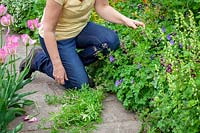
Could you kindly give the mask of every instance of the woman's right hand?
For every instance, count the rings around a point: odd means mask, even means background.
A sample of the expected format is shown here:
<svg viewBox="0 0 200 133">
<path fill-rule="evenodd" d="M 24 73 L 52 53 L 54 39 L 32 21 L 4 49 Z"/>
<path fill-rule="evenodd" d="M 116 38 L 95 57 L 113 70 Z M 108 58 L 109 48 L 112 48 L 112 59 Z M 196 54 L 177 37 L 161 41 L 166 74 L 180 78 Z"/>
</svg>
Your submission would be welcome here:
<svg viewBox="0 0 200 133">
<path fill-rule="evenodd" d="M 65 80 L 68 80 L 66 72 L 62 64 L 58 64 L 54 66 L 53 69 L 53 77 L 54 77 L 56 82 L 63 85 L 65 84 Z"/>
</svg>

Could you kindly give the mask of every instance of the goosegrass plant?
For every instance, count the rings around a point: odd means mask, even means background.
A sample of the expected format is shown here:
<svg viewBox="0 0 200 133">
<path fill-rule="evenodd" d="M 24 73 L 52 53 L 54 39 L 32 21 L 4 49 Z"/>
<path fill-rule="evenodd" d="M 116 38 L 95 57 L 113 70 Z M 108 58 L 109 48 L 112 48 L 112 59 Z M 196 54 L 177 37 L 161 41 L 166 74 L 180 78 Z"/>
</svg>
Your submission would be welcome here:
<svg viewBox="0 0 200 133">
<path fill-rule="evenodd" d="M 66 132 L 70 133 L 79 132 L 91 132 L 95 128 L 94 124 L 96 124 L 102 121 L 101 118 L 101 113 L 103 105 L 102 106 L 102 101 L 104 97 L 104 94 L 102 89 L 95 90 L 90 88 L 86 85 L 84 85 L 81 90 L 68 90 L 61 96 L 54 96 L 46 95 L 46 100 L 48 104 L 53 105 L 60 105 L 62 106 L 60 111 L 56 113 L 52 113 L 50 120 L 53 123 L 51 127 L 51 132 Z"/>
</svg>

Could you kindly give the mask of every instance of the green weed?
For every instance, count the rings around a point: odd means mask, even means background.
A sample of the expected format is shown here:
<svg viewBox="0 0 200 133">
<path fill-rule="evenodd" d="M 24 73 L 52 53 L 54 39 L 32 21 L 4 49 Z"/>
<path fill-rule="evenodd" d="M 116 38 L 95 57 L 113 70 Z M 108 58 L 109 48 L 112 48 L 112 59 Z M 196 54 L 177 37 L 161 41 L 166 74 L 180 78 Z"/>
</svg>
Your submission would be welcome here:
<svg viewBox="0 0 200 133">
<path fill-rule="evenodd" d="M 72 90 L 66 91 L 66 93 L 62 96 L 51 96 L 47 95 L 46 98 L 47 103 L 55 105 L 55 104 L 59 104 L 63 105 L 59 113 L 52 113 L 52 117 L 50 119 L 53 123 L 52 128 L 52 132 L 80 132 L 88 132 L 95 128 L 94 124 L 101 122 L 101 112 L 102 108 L 103 92 L 102 90 L 97 90 L 91 89 L 84 85 L 83 89 L 79 90 Z"/>
</svg>

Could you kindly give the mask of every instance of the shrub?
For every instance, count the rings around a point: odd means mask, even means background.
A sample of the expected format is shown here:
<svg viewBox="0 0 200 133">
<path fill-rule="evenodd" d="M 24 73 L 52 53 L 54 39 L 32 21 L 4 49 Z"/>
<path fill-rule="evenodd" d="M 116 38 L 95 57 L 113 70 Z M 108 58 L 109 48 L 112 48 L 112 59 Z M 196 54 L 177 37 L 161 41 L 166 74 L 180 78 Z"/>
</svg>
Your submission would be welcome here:
<svg viewBox="0 0 200 133">
<path fill-rule="evenodd" d="M 192 12 L 188 11 L 187 15 L 180 13 L 167 14 L 163 20 L 162 15 L 162 8 L 141 4 L 142 8 L 138 8 L 134 3 L 130 1 L 128 2 L 120 2 L 115 5 L 117 9 L 125 10 L 124 14 L 130 17 L 136 17 L 146 23 L 146 29 L 137 29 L 136 31 L 117 25 L 113 25 L 109 23 L 105 23 L 106 26 L 117 30 L 121 39 L 121 48 L 115 52 L 110 54 L 105 60 L 94 64 L 90 67 L 88 69 L 99 86 L 103 86 L 108 91 L 115 92 L 118 98 L 124 105 L 127 108 L 138 112 L 141 119 L 144 123 L 143 130 L 147 130 L 147 132 L 181 132 L 196 133 L 200 130 L 199 119 L 199 102 L 198 98 L 200 94 L 199 87 L 199 59 L 200 33 L 199 28 L 195 22 Z M 92 67 L 100 67 L 97 69 L 92 69 Z M 134 5 L 131 9 L 130 5 Z M 165 18 L 170 18 L 171 21 Z"/>
<path fill-rule="evenodd" d="M 159 8 L 160 8 L 161 14 L 162 15 L 168 18 L 165 19 L 171 20 L 173 17 L 174 19 L 173 15 L 173 13 L 174 15 L 173 10 L 175 10 L 179 12 L 182 12 L 185 16 L 189 15 L 189 10 L 191 10 L 195 15 L 195 19 L 198 23 L 200 20 L 200 11 L 199 13 L 200 5 L 200 1 L 198 0 L 189 0 L 185 1 L 173 0 L 162 0 L 164 1 L 158 0 L 151 0 L 151 6 L 153 6 Z"/>
<path fill-rule="evenodd" d="M 155 131 L 164 132 L 177 132 L 198 133 L 200 129 L 199 116 L 200 104 L 199 100 L 200 94 L 200 90 L 198 89 L 200 86 L 200 73 L 198 72 L 200 68 L 199 61 L 200 61 L 199 54 L 200 45 L 199 32 L 196 26 L 192 12 L 185 19 L 182 13 L 175 13 L 176 17 L 176 22 L 173 31 L 165 32 L 161 32 L 162 43 L 164 44 L 164 48 L 161 53 L 161 61 L 160 65 L 155 65 L 156 71 L 156 81 L 157 79 L 156 89 L 158 89 L 157 93 L 153 99 L 150 104 L 152 109 L 147 116 L 147 123 L 150 123 L 150 131 L 155 132 Z"/>
</svg>

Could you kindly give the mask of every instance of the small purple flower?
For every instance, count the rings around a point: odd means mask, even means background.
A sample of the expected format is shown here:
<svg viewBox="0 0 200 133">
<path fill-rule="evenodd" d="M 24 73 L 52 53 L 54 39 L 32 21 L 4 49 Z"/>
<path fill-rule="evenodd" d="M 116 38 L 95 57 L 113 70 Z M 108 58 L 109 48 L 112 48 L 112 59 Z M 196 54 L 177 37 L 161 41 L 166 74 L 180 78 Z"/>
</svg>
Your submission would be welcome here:
<svg viewBox="0 0 200 133">
<path fill-rule="evenodd" d="M 171 69 L 170 67 L 165 70 L 167 71 L 165 72 L 172 73 L 172 67 Z"/>
<path fill-rule="evenodd" d="M 166 31 L 166 29 L 163 25 L 162 27 L 162 32 L 165 33 Z"/>
<path fill-rule="evenodd" d="M 115 85 L 117 88 L 120 84 L 120 81 L 118 80 L 116 80 Z"/>
<path fill-rule="evenodd" d="M 142 4 L 138 4 L 138 10 L 141 9 L 142 9 Z"/>
<path fill-rule="evenodd" d="M 179 45 L 180 50 L 181 49 L 183 48 L 183 44 L 181 42 Z"/>
<path fill-rule="evenodd" d="M 167 40 L 170 41 L 172 39 L 171 34 L 168 34 L 167 36 Z"/>
<path fill-rule="evenodd" d="M 123 81 L 123 79 L 119 79 L 121 80 L 116 80 L 115 85 L 117 88 Z"/>
<path fill-rule="evenodd" d="M 172 71 L 172 64 L 170 63 L 167 65 L 166 72 L 171 73 Z"/>
<path fill-rule="evenodd" d="M 112 64 L 115 60 L 113 56 L 111 54 L 109 58 L 109 59 Z"/>
<path fill-rule="evenodd" d="M 135 82 L 133 78 L 131 81 L 131 84 L 135 84 L 133 83 Z"/>
<path fill-rule="evenodd" d="M 174 40 L 170 40 L 170 44 L 173 45 L 174 45 Z"/>
<path fill-rule="evenodd" d="M 171 68 L 172 66 L 172 64 L 170 63 L 166 66 Z"/>
</svg>

